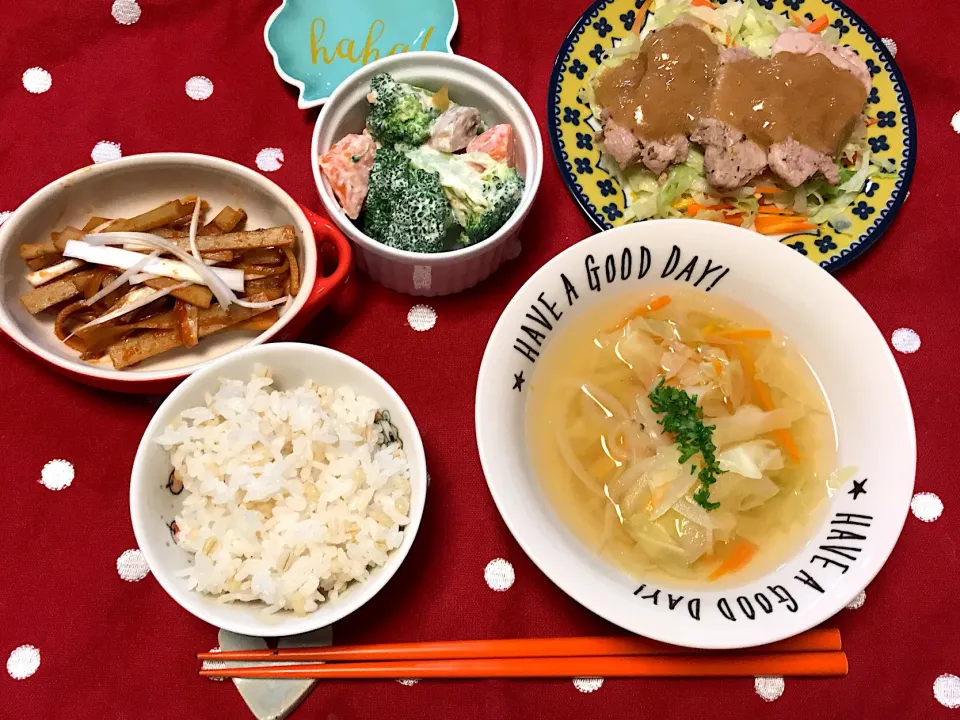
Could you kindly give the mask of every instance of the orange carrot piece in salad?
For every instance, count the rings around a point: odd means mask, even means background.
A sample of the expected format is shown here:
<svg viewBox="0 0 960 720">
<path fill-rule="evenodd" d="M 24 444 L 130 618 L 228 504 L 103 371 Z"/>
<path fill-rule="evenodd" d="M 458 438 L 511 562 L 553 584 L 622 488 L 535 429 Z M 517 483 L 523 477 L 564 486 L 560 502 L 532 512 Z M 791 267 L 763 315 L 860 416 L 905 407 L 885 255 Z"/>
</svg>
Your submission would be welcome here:
<svg viewBox="0 0 960 720">
<path fill-rule="evenodd" d="M 713 9 L 716 7 L 713 3 L 708 0 L 692 0 L 691 5 L 695 7 L 705 7 Z"/>
<path fill-rule="evenodd" d="M 877 123 L 878 123 L 879 119 L 875 117 L 870 117 L 872 118 L 868 118 L 865 122 L 865 127 L 869 127 Z"/>
<path fill-rule="evenodd" d="M 719 335 L 728 339 L 745 340 L 768 340 L 772 339 L 772 332 L 768 329 L 760 329 L 742 328 L 740 329 L 733 329 L 719 332 Z"/>
<path fill-rule="evenodd" d="M 636 20 L 631 30 L 633 34 L 639 35 L 640 32 L 645 22 L 646 15 L 649 10 L 653 0 L 644 0 L 637 10 L 636 15 Z"/>
<path fill-rule="evenodd" d="M 731 210 L 735 208 L 727 203 L 718 203 L 714 205 L 707 206 L 692 202 L 685 206 L 686 212 L 688 216 L 693 217 L 703 211 L 710 211 Z"/>
<path fill-rule="evenodd" d="M 670 296 L 661 296 L 652 300 L 646 305 L 638 308 L 629 314 L 619 323 L 607 332 L 615 332 L 624 328 L 629 321 L 642 315 L 647 313 L 654 312 L 668 305 L 671 301 Z"/>
<path fill-rule="evenodd" d="M 785 217 L 766 215 L 758 215 L 754 222 L 756 231 L 765 235 L 775 235 L 792 233 L 815 229 L 817 226 L 801 218 Z"/>
<path fill-rule="evenodd" d="M 717 568 L 708 576 L 708 580 L 714 581 L 725 575 L 739 570 L 745 567 L 754 557 L 758 550 L 758 546 L 748 540 L 741 538 L 736 543 Z"/>
<path fill-rule="evenodd" d="M 781 189 L 775 186 L 756 186 L 754 189 L 754 194 L 775 194 L 783 192 Z"/>
<path fill-rule="evenodd" d="M 821 15 L 821 16 L 806 26 L 806 32 L 813 34 L 818 34 L 828 27 L 829 21 L 826 15 Z"/>
<path fill-rule="evenodd" d="M 768 215 L 772 215 L 792 217 L 805 217 L 790 208 L 780 208 L 773 205 L 763 205 L 758 210 L 758 214 Z"/>
<path fill-rule="evenodd" d="M 803 27 L 807 24 L 805 20 L 798 13 L 794 12 L 790 12 L 790 17 L 793 21 L 798 27 Z"/>
</svg>

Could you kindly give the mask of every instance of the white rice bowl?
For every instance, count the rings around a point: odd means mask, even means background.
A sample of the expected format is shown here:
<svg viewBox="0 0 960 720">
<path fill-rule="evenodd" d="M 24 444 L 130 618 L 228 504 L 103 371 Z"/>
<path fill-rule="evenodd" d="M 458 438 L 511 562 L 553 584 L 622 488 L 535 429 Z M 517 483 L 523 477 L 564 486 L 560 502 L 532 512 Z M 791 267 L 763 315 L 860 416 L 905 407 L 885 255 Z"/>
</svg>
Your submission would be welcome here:
<svg viewBox="0 0 960 720">
<path fill-rule="evenodd" d="M 175 519 L 177 545 L 193 555 L 190 565 L 177 573 L 190 589 L 217 597 L 221 603 L 262 601 L 266 615 L 285 609 L 302 616 L 335 599 L 355 583 L 364 582 L 404 540 L 404 527 L 410 523 L 411 467 L 395 429 L 376 401 L 354 392 L 349 386 L 323 387 L 311 382 L 292 389 L 274 389 L 270 371 L 258 364 L 250 381 L 223 380 L 215 393 L 205 393 L 205 405 L 184 410 L 155 440 L 169 453 L 176 480 L 183 483 L 182 506 Z"/>
</svg>

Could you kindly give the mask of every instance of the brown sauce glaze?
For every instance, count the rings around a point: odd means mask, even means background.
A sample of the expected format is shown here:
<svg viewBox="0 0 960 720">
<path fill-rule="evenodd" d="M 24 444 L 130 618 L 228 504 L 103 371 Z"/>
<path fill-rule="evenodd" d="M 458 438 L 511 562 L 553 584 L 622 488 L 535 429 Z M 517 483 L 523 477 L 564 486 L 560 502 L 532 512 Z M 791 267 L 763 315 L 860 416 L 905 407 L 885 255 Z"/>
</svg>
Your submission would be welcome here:
<svg viewBox="0 0 960 720">
<path fill-rule="evenodd" d="M 723 65 L 718 72 L 708 114 L 735 127 L 761 146 L 766 147 L 792 136 L 798 142 L 832 156 L 836 155 L 847 141 L 866 100 L 866 88 L 852 73 L 839 68 L 823 55 L 804 55 L 782 52 L 768 59 L 751 58 Z"/>
<path fill-rule="evenodd" d="M 691 24 L 674 23 L 654 32 L 643 42 L 639 56 L 605 72 L 600 77 L 594 93 L 600 106 L 610 111 L 615 122 L 631 130 L 640 140 L 658 140 L 679 134 L 688 135 L 694 130 L 697 121 L 709 105 L 712 86 L 718 65 L 719 49 L 706 33 Z"/>
</svg>

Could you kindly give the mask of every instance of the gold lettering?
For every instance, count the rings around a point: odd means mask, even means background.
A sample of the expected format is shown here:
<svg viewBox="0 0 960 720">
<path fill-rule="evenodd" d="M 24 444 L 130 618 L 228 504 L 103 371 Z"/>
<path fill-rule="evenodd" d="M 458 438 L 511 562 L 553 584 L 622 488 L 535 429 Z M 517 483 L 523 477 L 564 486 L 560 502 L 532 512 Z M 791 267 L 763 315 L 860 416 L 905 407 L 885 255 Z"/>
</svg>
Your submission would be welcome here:
<svg viewBox="0 0 960 720">
<path fill-rule="evenodd" d="M 393 54 L 408 52 L 410 48 L 409 49 L 409 45 L 402 43 L 398 43 L 391 47 L 391 48 L 387 53 L 388 56 L 395 55 Z"/>
<path fill-rule="evenodd" d="M 324 64 L 331 64 L 335 58 L 331 58 L 328 54 L 326 48 L 320 44 L 325 32 L 325 19 L 317 17 L 311 22 L 310 35 L 312 64 L 316 65 L 322 52 Z M 315 31 L 319 23 L 319 34 Z"/>
<path fill-rule="evenodd" d="M 435 29 L 432 25 L 426 32 L 422 43 L 420 47 L 421 50 L 427 50 L 427 45 Z"/>
<path fill-rule="evenodd" d="M 363 51 L 362 56 L 362 66 L 368 64 L 371 59 L 376 60 L 380 58 L 380 51 L 372 46 L 382 37 L 385 27 L 383 20 L 376 19 L 371 25 Z M 374 36 L 375 29 L 380 31 Z"/>
<path fill-rule="evenodd" d="M 348 60 L 353 63 L 356 63 L 360 61 L 360 57 L 354 57 L 353 53 L 354 49 L 354 41 L 347 38 L 343 38 L 337 44 L 335 52 L 335 56 Z"/>
</svg>

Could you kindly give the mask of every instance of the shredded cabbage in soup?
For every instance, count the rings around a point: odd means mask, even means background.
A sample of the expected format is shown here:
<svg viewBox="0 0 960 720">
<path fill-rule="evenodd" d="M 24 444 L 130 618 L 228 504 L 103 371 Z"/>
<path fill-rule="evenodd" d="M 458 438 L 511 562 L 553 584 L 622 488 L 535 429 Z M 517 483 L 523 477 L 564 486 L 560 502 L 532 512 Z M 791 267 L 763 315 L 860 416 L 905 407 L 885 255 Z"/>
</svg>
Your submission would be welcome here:
<svg viewBox="0 0 960 720">
<path fill-rule="evenodd" d="M 784 561 L 822 516 L 835 462 L 836 441 L 830 411 L 815 375 L 787 338 L 750 312 L 699 291 L 672 288 L 667 292 L 631 299 L 631 305 L 602 306 L 571 320 L 539 357 L 527 404 L 527 433 L 534 469 L 559 515 L 589 545 L 637 577 L 658 573 L 672 579 L 723 582 L 762 572 Z"/>
</svg>

